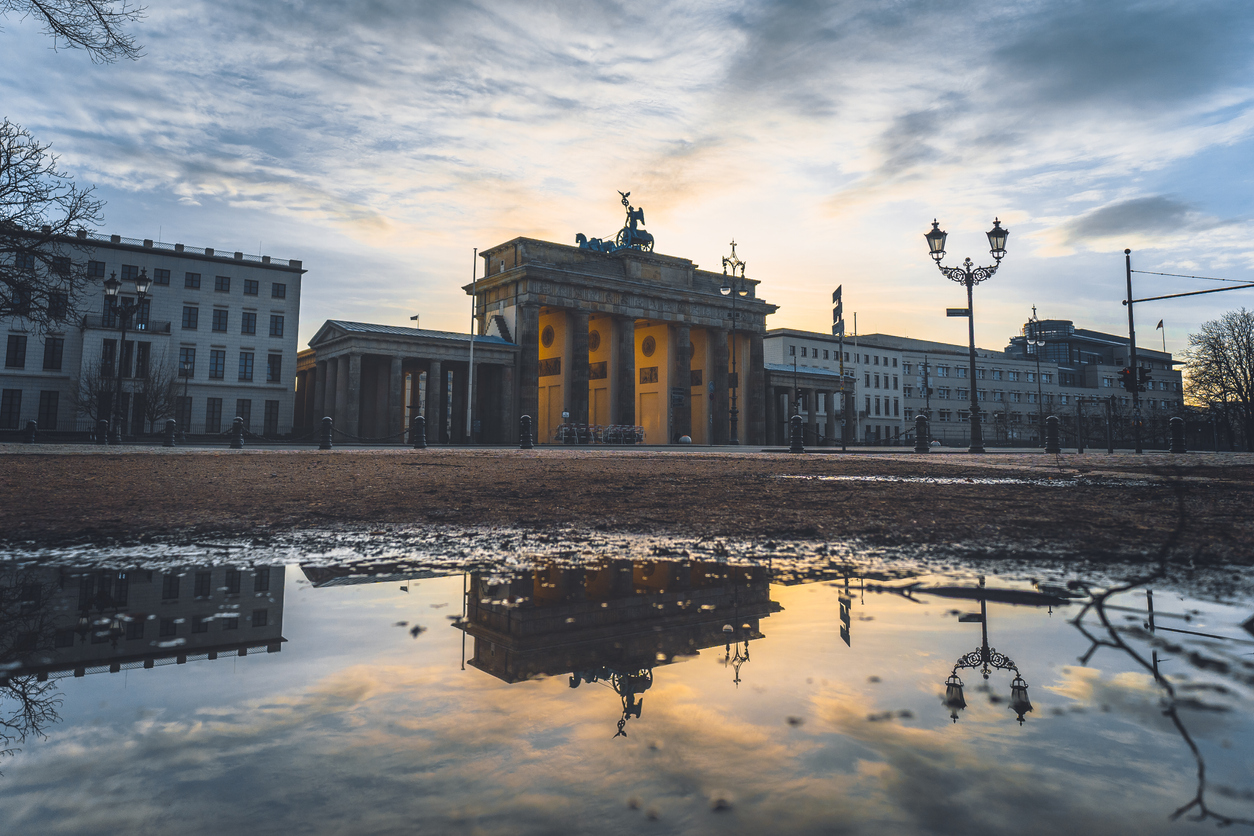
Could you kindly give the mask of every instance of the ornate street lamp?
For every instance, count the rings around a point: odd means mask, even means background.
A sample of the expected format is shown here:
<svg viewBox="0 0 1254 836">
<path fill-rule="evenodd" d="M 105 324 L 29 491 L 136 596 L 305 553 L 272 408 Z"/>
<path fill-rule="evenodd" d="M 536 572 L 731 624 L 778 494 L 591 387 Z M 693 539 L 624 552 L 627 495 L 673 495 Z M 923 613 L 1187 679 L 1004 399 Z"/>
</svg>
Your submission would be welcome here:
<svg viewBox="0 0 1254 836">
<path fill-rule="evenodd" d="M 116 387 L 114 401 L 110 408 L 112 426 L 110 432 L 110 441 L 114 444 L 121 443 L 121 426 L 124 416 L 121 405 L 122 397 L 122 376 L 127 320 L 134 314 L 142 311 L 146 297 L 151 286 L 151 280 L 146 276 L 146 267 L 134 279 L 136 287 L 136 301 L 127 303 L 117 299 L 123 282 L 116 278 L 116 273 L 111 273 L 109 278 L 103 282 L 106 297 L 115 301 L 111 311 L 119 319 L 120 337 L 116 354 Z M 136 329 L 141 330 L 146 326 L 146 322 L 136 322 Z"/>
<path fill-rule="evenodd" d="M 1031 346 L 1036 362 L 1036 379 L 1038 386 L 1038 440 L 1043 447 L 1045 443 L 1043 407 L 1043 396 L 1040 365 L 1041 361 L 1040 354 L 1046 342 L 1040 335 L 1040 324 L 1034 304 L 1032 311 L 1032 316 L 1024 332 L 1026 345 Z"/>
<path fill-rule="evenodd" d="M 1015 662 L 989 645 L 987 619 L 987 600 L 980 597 L 980 619 L 982 630 L 982 641 L 980 647 L 962 656 L 957 660 L 945 685 L 946 689 L 943 703 L 950 711 L 951 718 L 955 724 L 959 718 L 959 712 L 966 707 L 963 691 L 963 683 L 957 674 L 960 669 L 978 669 L 987 682 L 993 670 L 1013 670 L 1014 677 L 1011 683 L 1010 709 L 1015 711 L 1020 725 L 1025 721 L 1025 714 L 1033 710 L 1028 695 L 1028 684 L 1023 679 Z M 982 576 L 978 581 L 982 590 L 985 582 Z"/>
<path fill-rule="evenodd" d="M 180 362 L 179 375 L 184 379 L 184 388 L 183 405 L 185 408 L 181 415 L 182 420 L 178 422 L 179 424 L 179 439 L 180 443 L 186 443 L 186 430 L 185 425 L 190 423 L 190 409 L 188 397 L 189 382 L 194 370 L 192 361 L 183 358 Z"/>
<path fill-rule="evenodd" d="M 746 263 L 737 258 L 735 249 L 736 245 L 733 239 L 731 243 L 731 255 L 722 258 L 724 279 L 720 289 L 720 294 L 731 297 L 732 307 L 731 316 L 732 322 L 731 379 L 729 412 L 730 444 L 739 444 L 738 429 L 738 400 L 737 345 L 736 337 L 738 314 L 736 310 L 737 297 L 745 297 L 751 289 L 745 279 L 745 271 Z"/>
<path fill-rule="evenodd" d="M 968 303 L 966 312 L 969 323 L 970 393 L 971 402 L 970 407 L 971 442 L 969 453 L 984 453 L 981 428 L 980 411 L 977 395 L 976 362 L 973 311 L 973 287 L 993 276 L 1006 252 L 1005 247 L 1008 231 L 1000 226 L 999 220 L 995 219 L 993 229 L 986 233 L 990 244 L 990 252 L 996 263 L 990 267 L 975 267 L 970 259 L 966 258 L 961 267 L 944 267 L 941 262 L 945 255 L 946 232 L 940 230 L 938 221 L 934 220 L 932 230 L 925 234 L 931 256 L 944 276 L 966 287 Z"/>
</svg>

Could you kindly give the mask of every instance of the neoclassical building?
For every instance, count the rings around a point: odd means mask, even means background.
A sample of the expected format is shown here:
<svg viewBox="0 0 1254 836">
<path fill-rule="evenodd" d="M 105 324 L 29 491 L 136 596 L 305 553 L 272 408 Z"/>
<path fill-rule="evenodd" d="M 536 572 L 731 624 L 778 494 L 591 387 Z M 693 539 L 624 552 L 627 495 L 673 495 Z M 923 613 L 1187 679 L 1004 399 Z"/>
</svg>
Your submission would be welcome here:
<svg viewBox="0 0 1254 836">
<path fill-rule="evenodd" d="M 738 443 L 765 445 L 767 432 L 763 345 L 766 316 L 777 308 L 756 297 L 757 281 L 738 275 L 724 294 L 729 276 L 699 269 L 691 260 L 654 253 L 633 224 L 620 232 L 621 246 L 582 238 L 578 247 L 521 237 L 482 251 L 483 277 L 463 288 L 475 298 L 476 328 L 472 392 L 469 335 L 328 320 L 298 362 L 297 399 L 298 428 L 311 429 L 321 415 L 332 415 L 343 432 L 360 438 L 400 437 L 414 414 L 425 415 L 429 441 L 467 441 L 467 413 L 473 414 L 472 441 L 496 444 L 516 439 L 519 415 L 532 415 L 537 442 L 555 442 L 562 425 L 643 427 L 644 444 L 666 444 L 688 435 L 695 444 L 728 444 L 735 424 Z"/>
</svg>

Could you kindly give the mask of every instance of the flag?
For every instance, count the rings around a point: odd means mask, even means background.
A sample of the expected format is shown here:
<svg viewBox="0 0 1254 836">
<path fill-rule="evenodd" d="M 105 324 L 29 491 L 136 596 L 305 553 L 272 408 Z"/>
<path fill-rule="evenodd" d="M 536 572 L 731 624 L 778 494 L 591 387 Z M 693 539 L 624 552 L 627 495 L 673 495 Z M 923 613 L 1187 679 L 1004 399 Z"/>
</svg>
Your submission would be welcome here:
<svg viewBox="0 0 1254 836">
<path fill-rule="evenodd" d="M 1160 319 L 1160 320 L 1157 326 L 1156 325 L 1156 330 L 1163 329 L 1164 327 L 1164 321 Z"/>
</svg>

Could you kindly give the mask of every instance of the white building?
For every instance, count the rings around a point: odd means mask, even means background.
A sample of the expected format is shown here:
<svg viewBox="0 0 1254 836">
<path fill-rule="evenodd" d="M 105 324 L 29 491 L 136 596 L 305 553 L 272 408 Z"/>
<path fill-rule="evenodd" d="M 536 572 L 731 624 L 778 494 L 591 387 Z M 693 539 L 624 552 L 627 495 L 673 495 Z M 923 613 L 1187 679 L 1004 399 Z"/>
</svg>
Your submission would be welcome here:
<svg viewBox="0 0 1254 836">
<path fill-rule="evenodd" d="M 33 419 L 42 431 L 84 431 L 99 417 L 83 402 L 83 380 L 113 380 L 120 360 L 123 389 L 124 433 L 133 434 L 151 429 L 144 419 L 142 378 L 160 369 L 179 377 L 175 417 L 188 433 L 221 433 L 239 415 L 251 431 L 275 437 L 292 431 L 302 261 L 291 261 L 113 236 L 81 232 L 60 242 L 73 261 L 85 264 L 90 283 L 77 301 L 78 319 L 64 319 L 42 335 L 23 317 L 0 322 L 6 334 L 4 367 L 0 372 L 0 430 L 20 429 Z M 128 324 L 125 341 L 119 352 L 119 318 L 103 291 L 103 281 L 113 274 L 122 281 L 121 300 L 135 301 L 135 278 L 142 270 L 153 282 L 143 309 Z M 179 376 L 183 367 L 191 376 Z"/>
</svg>

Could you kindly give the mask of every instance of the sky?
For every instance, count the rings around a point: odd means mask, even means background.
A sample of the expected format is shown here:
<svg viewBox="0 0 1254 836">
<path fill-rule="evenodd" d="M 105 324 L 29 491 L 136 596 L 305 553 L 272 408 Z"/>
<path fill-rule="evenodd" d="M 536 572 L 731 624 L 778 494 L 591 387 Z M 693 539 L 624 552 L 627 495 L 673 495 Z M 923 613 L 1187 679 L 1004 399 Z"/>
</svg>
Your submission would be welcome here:
<svg viewBox="0 0 1254 836">
<path fill-rule="evenodd" d="M 576 233 L 607 238 L 622 225 L 621 189 L 643 210 L 657 250 L 717 271 L 732 239 L 762 297 L 780 307 L 767 326 L 828 330 L 832 289 L 843 285 L 845 316 L 857 329 L 965 344 L 966 324 L 943 310 L 965 304 L 964 290 L 937 272 L 922 237 L 935 217 L 950 234 L 947 263 L 991 263 L 984 234 L 996 216 L 1011 231 L 1002 267 L 974 295 L 979 346 L 1003 348 L 1037 306 L 1040 317 L 1072 319 L 1080 326 L 1126 334 L 1124 247 L 1139 270 L 1254 280 L 1254 49 L 1254 5 L 1236 0 L 975 3 L 895 0 L 621 3 L 602 0 L 538 2 L 174 0 L 153 4 L 132 30 L 145 55 L 138 61 L 96 66 L 81 52 L 57 50 L 32 19 L 0 19 L 0 113 L 52 144 L 64 168 L 106 200 L 104 232 L 303 260 L 302 346 L 327 317 L 404 325 L 417 313 L 424 329 L 466 330 L 474 252 L 522 235 L 573 244 Z M 1137 343 L 1178 352 L 1201 323 L 1241 306 L 1254 307 L 1253 290 L 1139 305 Z M 1137 297 L 1208 288 L 1215 282 L 1138 274 Z"/>
</svg>

